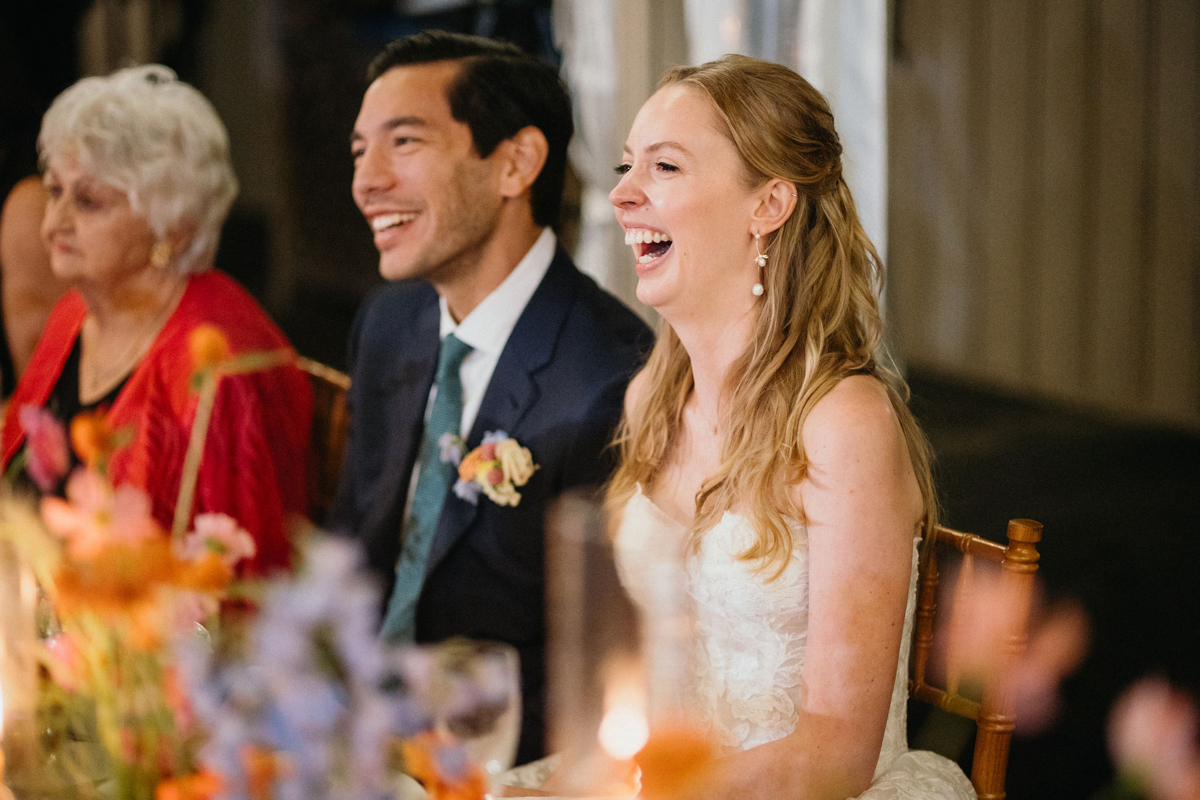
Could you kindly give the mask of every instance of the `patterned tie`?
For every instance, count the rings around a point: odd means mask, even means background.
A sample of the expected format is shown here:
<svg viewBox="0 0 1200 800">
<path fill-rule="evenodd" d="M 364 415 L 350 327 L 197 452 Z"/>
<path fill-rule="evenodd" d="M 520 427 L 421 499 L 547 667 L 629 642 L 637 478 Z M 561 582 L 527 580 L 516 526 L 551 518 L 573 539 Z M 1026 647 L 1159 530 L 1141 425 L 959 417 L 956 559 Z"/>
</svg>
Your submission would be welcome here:
<svg viewBox="0 0 1200 800">
<path fill-rule="evenodd" d="M 450 333 L 442 342 L 436 376 L 436 392 L 428 420 L 425 425 L 418 457 L 419 473 L 409 508 L 409 514 L 403 525 L 402 546 L 395 583 L 384 621 L 382 635 L 392 643 L 409 643 L 414 641 L 416 604 L 423 585 L 427 560 L 442 508 L 457 471 L 453 463 L 442 462 L 438 440 L 446 432 L 459 436 L 463 406 L 463 393 L 459 367 L 472 348 Z"/>
</svg>

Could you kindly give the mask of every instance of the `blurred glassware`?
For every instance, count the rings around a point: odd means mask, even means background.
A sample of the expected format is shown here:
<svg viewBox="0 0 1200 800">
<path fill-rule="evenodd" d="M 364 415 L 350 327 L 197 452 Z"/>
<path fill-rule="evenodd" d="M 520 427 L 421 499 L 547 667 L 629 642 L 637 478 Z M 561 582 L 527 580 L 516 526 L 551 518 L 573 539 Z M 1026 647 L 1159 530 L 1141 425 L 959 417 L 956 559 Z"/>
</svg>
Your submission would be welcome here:
<svg viewBox="0 0 1200 800">
<path fill-rule="evenodd" d="M 37 687 L 35 610 L 37 603 L 37 587 L 32 573 L 11 541 L 0 538 L 0 749 L 8 773 L 22 769 L 24 761 L 33 755 L 34 739 L 32 735 L 37 703 Z"/>
<path fill-rule="evenodd" d="M 439 737 L 462 744 L 470 761 L 483 769 L 490 781 L 513 766 L 519 738 L 522 708 L 518 654 L 514 648 L 503 643 L 476 641 L 455 638 L 439 644 L 414 646 L 395 651 L 394 656 L 405 691 L 416 704 Z"/>
<path fill-rule="evenodd" d="M 562 766 L 545 787 L 564 794 L 633 794 L 638 786 L 637 770 L 630 761 L 660 729 L 673 730 L 684 722 L 685 703 L 678 693 L 686 667 L 691 620 L 680 542 L 665 542 L 662 536 L 636 534 L 623 541 L 619 554 L 614 546 L 613 528 L 597 502 L 584 495 L 567 495 L 556 504 L 547 519 L 547 599 L 549 711 L 548 749 L 563 756 Z"/>
</svg>

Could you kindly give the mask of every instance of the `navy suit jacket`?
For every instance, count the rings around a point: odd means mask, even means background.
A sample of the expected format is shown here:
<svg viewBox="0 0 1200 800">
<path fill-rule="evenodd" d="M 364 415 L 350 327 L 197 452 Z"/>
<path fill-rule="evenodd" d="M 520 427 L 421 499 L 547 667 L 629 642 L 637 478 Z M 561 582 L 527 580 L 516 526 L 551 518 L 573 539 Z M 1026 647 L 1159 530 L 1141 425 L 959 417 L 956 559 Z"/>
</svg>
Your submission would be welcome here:
<svg viewBox="0 0 1200 800">
<path fill-rule="evenodd" d="M 474 506 L 449 492 L 439 519 L 416 612 L 416 640 L 438 641 L 455 635 L 510 643 L 520 651 L 524 710 L 518 764 L 543 756 L 545 676 L 543 517 L 549 501 L 569 489 L 601 486 L 614 466 L 613 452 L 607 447 L 621 413 L 625 388 L 652 345 L 652 333 L 635 314 L 579 271 L 560 249 L 508 338 L 467 439 L 468 450 L 479 445 L 485 432 L 503 430 L 529 449 L 539 468 L 524 488 L 518 507 L 500 507 L 482 495 Z M 425 282 L 403 281 L 382 286 L 367 299 L 356 320 L 350 347 L 352 424 L 334 518 L 337 526 L 355 533 L 365 545 L 369 564 L 390 597 L 399 553 L 402 517 L 423 431 L 423 419 L 438 357 L 440 315 L 437 293 Z"/>
</svg>

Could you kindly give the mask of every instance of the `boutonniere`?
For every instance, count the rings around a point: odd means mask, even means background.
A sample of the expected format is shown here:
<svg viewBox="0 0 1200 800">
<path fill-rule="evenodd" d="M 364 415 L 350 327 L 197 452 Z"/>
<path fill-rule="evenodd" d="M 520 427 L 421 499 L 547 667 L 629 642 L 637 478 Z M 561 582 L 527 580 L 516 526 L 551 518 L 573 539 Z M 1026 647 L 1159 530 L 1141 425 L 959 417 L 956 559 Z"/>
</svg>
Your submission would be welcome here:
<svg viewBox="0 0 1200 800">
<path fill-rule="evenodd" d="M 525 485 L 538 467 L 533 461 L 530 451 L 502 431 L 486 432 L 480 445 L 464 456 L 465 442 L 461 437 L 446 432 L 439 439 L 441 462 L 457 464 L 459 477 L 453 488 L 454 493 L 462 499 L 476 505 L 481 492 L 500 506 L 517 506 L 522 496 L 516 489 Z"/>
</svg>

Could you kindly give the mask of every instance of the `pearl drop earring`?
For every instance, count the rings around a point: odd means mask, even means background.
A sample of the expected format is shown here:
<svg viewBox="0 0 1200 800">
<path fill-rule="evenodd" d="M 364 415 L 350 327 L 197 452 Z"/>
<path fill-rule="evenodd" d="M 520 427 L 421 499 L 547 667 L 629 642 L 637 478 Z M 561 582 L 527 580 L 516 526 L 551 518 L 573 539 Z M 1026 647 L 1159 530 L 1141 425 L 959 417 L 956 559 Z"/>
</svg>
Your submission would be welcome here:
<svg viewBox="0 0 1200 800">
<path fill-rule="evenodd" d="M 768 256 L 761 252 L 759 245 L 760 238 L 760 234 L 756 233 L 754 235 L 757 256 L 756 261 L 761 271 L 766 265 Z M 764 287 L 761 281 L 755 283 L 752 288 L 752 294 L 757 297 L 762 296 L 764 292 Z"/>
</svg>

